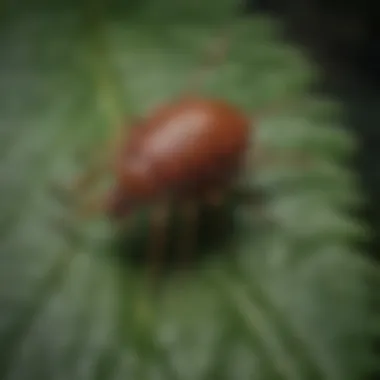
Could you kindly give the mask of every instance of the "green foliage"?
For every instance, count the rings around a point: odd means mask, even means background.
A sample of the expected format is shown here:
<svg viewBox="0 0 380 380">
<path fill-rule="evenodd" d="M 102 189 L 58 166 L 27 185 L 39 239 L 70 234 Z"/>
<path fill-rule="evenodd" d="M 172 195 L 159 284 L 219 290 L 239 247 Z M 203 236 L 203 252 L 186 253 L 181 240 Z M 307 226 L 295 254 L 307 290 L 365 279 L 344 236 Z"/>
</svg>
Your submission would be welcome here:
<svg viewBox="0 0 380 380">
<path fill-rule="evenodd" d="M 134 14 L 111 19 L 100 13 L 84 17 L 82 12 L 47 12 L 22 16 L 7 25 L 2 35 L 0 130 L 1 205 L 0 220 L 0 379 L 7 379 L 270 379 L 361 379 L 371 367 L 370 338 L 376 326 L 369 308 L 371 267 L 353 248 L 356 239 L 367 232 L 348 214 L 360 199 L 353 176 L 343 165 L 356 144 L 337 123 L 339 111 L 330 101 L 315 98 L 307 89 L 316 74 L 299 52 L 278 39 L 272 22 L 264 19 L 232 20 L 230 2 L 143 1 Z M 55 181 L 68 181 L 87 167 L 85 161 L 76 162 L 77 154 L 97 146 L 112 132 L 112 127 L 125 114 L 144 114 L 154 106 L 179 94 L 197 64 L 202 50 L 219 31 L 219 26 L 206 20 L 227 21 L 233 31 L 234 41 L 228 60 L 209 75 L 204 84 L 204 93 L 219 96 L 236 103 L 254 116 L 261 107 L 294 99 L 296 106 L 263 117 L 254 126 L 261 147 L 282 154 L 307 154 L 313 159 L 304 166 L 285 161 L 247 173 L 247 182 L 260 185 L 270 196 L 265 210 L 276 223 L 268 227 L 250 207 L 240 205 L 235 211 L 236 229 L 232 243 L 216 248 L 215 257 L 202 260 L 188 280 L 174 275 L 167 278 L 160 293 L 153 297 L 144 291 L 145 277 L 131 263 L 122 266 L 114 254 L 114 229 L 103 220 L 71 226 L 80 236 L 74 241 L 52 225 L 54 219 L 70 212 L 50 194 L 50 184 Z M 125 232 L 128 255 L 134 249 L 131 244 L 138 234 L 144 242 L 149 238 L 143 213 L 141 221 Z"/>
</svg>

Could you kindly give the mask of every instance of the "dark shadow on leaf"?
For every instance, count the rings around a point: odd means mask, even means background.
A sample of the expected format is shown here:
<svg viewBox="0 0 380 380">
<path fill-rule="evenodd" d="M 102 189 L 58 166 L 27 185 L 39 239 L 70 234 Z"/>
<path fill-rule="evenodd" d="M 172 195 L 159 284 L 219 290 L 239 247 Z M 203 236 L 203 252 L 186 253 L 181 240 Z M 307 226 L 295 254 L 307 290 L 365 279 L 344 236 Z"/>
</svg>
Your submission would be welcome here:
<svg viewBox="0 0 380 380">
<path fill-rule="evenodd" d="M 236 204 L 229 202 L 220 207 L 201 206 L 195 233 L 191 242 L 195 248 L 194 249 L 186 269 L 195 270 L 202 262 L 206 258 L 212 256 L 225 256 L 230 250 L 224 249 L 234 242 L 233 241 L 237 226 L 235 222 L 234 211 Z M 150 262 L 148 247 L 151 236 L 151 232 L 149 222 L 149 210 L 133 227 L 127 235 L 122 228 L 115 236 L 112 243 L 113 251 L 121 266 L 128 266 L 139 270 L 149 266 Z M 179 246 L 181 242 L 181 234 L 187 226 L 185 222 L 181 217 L 175 208 L 171 214 L 165 237 L 166 242 L 164 251 L 162 254 L 163 259 L 161 264 L 165 273 L 170 273 L 178 269 L 181 263 L 180 258 Z"/>
</svg>

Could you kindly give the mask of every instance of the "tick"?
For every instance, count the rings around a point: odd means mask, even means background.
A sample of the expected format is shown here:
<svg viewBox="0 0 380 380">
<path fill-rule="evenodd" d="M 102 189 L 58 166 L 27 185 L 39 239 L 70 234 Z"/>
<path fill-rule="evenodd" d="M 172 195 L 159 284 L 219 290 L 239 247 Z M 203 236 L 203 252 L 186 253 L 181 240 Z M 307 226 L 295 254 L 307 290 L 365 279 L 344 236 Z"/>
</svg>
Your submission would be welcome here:
<svg viewBox="0 0 380 380">
<path fill-rule="evenodd" d="M 250 146 L 250 118 L 235 105 L 221 99 L 189 94 L 181 97 L 158 107 L 137 122 L 133 128 L 121 128 L 110 149 L 100 153 L 107 153 L 108 157 L 96 160 L 97 164 L 76 181 L 72 188 L 75 193 L 82 198 L 79 211 L 85 216 L 89 217 L 95 213 L 102 212 L 116 222 L 122 221 L 141 206 L 152 205 L 151 223 L 152 229 L 149 251 L 153 272 L 158 270 L 165 244 L 165 229 L 167 225 L 169 209 L 168 204 L 173 201 L 179 207 L 184 218 L 183 233 L 178 240 L 180 244 L 178 252 L 180 262 L 186 263 L 193 249 L 195 237 L 195 229 L 200 203 L 206 203 L 217 205 L 223 202 L 224 197 L 231 190 L 246 164 Z M 103 175 L 112 172 L 114 184 L 105 196 L 92 200 L 88 195 L 89 191 Z M 223 49 L 219 48 L 205 64 L 215 63 L 223 54 Z"/>
</svg>

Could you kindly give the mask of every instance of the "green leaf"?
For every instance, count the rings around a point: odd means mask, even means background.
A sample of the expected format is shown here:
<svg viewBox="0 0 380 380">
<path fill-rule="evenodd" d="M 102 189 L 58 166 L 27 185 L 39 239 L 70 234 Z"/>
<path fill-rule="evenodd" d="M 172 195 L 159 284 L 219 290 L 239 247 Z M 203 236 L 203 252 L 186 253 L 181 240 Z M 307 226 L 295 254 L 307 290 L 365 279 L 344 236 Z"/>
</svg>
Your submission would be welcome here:
<svg viewBox="0 0 380 380">
<path fill-rule="evenodd" d="M 232 1 L 222 1 L 214 20 L 215 2 L 167 2 L 146 2 L 124 17 L 95 19 L 72 12 L 48 12 L 21 16 L 5 27 L 2 36 L 0 127 L 1 160 L 0 253 L 0 379 L 120 379 L 362 379 L 371 366 L 370 340 L 377 326 L 369 308 L 371 265 L 352 248 L 357 239 L 368 233 L 349 213 L 360 199 L 354 176 L 343 164 L 355 147 L 355 142 L 336 122 L 336 105 L 312 95 L 307 89 L 317 75 L 301 53 L 276 37 L 277 26 L 267 19 L 231 20 Z M 254 171 L 248 168 L 246 182 L 260 185 L 270 197 L 264 208 L 272 223 L 268 224 L 249 206 L 238 203 L 233 209 L 235 228 L 230 240 L 214 246 L 199 241 L 200 260 L 186 279 L 175 270 L 164 276 L 160 293 L 150 294 L 145 274 L 147 262 L 139 267 L 128 257 L 147 255 L 150 209 L 142 210 L 122 233 L 124 250 L 121 255 L 116 229 L 103 218 L 86 223 L 73 222 L 68 226 L 72 235 L 54 225 L 56 218 L 72 216 L 72 210 L 59 202 L 50 191 L 51 183 L 69 181 L 88 167 L 84 154 L 98 148 L 121 119 L 141 115 L 179 95 L 197 66 L 202 51 L 217 34 L 222 20 L 228 20 L 234 39 L 228 59 L 206 78 L 203 91 L 205 95 L 222 97 L 237 104 L 254 116 L 262 107 L 294 98 L 296 107 L 265 116 L 252 129 L 263 148 L 282 153 L 308 153 L 312 159 L 311 165 L 294 165 L 283 162 Z M 203 209 L 199 234 L 207 239 L 219 218 Z M 175 255 L 180 225 L 174 216 L 168 239 Z M 185 22 L 173 20 L 177 12 Z"/>
</svg>

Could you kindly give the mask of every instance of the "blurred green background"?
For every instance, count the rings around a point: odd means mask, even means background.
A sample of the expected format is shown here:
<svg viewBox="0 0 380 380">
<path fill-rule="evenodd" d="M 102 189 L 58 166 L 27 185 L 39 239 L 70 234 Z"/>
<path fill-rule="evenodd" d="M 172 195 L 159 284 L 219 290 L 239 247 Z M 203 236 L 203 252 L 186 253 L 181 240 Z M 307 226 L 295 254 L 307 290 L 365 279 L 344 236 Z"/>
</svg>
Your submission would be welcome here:
<svg viewBox="0 0 380 380">
<path fill-rule="evenodd" d="M 374 237 L 380 221 L 376 195 L 376 153 L 368 157 L 368 149 L 376 145 L 377 93 L 357 68 L 339 66 L 339 59 L 322 53 L 301 26 L 317 29 L 318 22 L 306 21 L 304 15 L 319 15 L 320 29 L 329 30 L 312 2 L 293 2 L 289 8 L 300 12 L 256 13 L 271 5 L 258 2 L 243 10 L 243 3 L 232 0 L 188 1 L 169 0 L 99 1 L 30 1 L 2 2 L 0 81 L 0 192 L 0 379 L 305 379 L 358 380 L 374 374 L 378 366 L 375 347 L 379 323 L 375 302 L 379 286 L 374 258 L 378 246 Z M 51 195 L 51 183 L 66 183 L 86 169 L 91 152 L 100 148 L 119 120 L 140 115 L 180 94 L 213 38 L 228 26 L 233 36 L 229 56 L 205 80 L 202 95 L 219 96 L 237 104 L 252 117 L 252 130 L 261 147 L 285 154 L 309 154 L 314 160 L 311 166 L 283 162 L 256 170 L 247 169 L 242 182 L 264 191 L 266 213 L 275 221 L 274 226 L 240 199 L 233 199 L 221 210 L 204 209 L 199 222 L 197 260 L 186 279 L 174 269 L 164 272 L 155 294 L 146 291 L 145 245 L 149 238 L 149 208 L 140 209 L 132 226 L 117 230 L 104 216 L 83 224 L 73 220 L 65 230 L 54 224 L 57 218 L 72 216 L 71 210 Z M 256 124 L 253 117 L 263 108 L 294 99 L 296 105 L 265 116 Z M 167 254 L 175 257 L 178 220 L 174 206 Z M 222 216 L 229 222 L 223 232 L 216 227 Z M 328 34 L 321 41 L 337 41 Z M 341 52 L 332 45 L 331 52 Z"/>
</svg>

